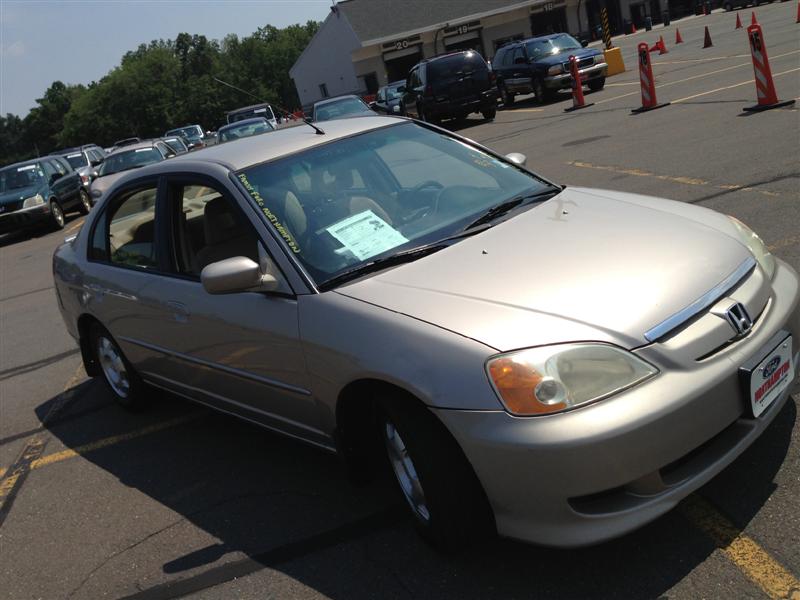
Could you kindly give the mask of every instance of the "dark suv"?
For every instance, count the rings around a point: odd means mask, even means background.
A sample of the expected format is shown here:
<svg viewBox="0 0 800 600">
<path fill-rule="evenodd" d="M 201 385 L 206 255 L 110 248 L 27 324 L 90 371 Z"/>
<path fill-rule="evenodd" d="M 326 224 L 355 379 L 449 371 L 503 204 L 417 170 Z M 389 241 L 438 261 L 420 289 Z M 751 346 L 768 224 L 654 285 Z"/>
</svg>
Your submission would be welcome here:
<svg viewBox="0 0 800 600">
<path fill-rule="evenodd" d="M 552 99 L 558 90 L 571 88 L 571 80 L 569 58 L 573 54 L 578 61 L 579 73 L 582 81 L 593 91 L 601 90 L 606 82 L 607 66 L 603 53 L 598 49 L 585 47 L 573 37 L 565 33 L 558 33 L 510 43 L 498 49 L 493 61 L 493 68 L 496 74 L 497 84 L 503 103 L 507 107 L 513 104 L 515 95 L 534 93 L 539 104 Z"/>
<path fill-rule="evenodd" d="M 474 51 L 470 50 L 434 57 L 422 61 L 412 68 L 408 75 L 402 99 L 402 111 L 406 114 L 425 121 L 436 123 L 445 118 L 466 118 L 469 113 L 479 112 L 487 119 L 493 119 L 496 113 L 497 91 L 494 82 L 494 75 L 481 55 Z"/>
<path fill-rule="evenodd" d="M 64 158 L 57 156 L 47 156 L 10 165 L 0 169 L 0 233 L 6 233 L 23 229 L 43 223 L 49 224 L 53 229 L 62 229 L 65 223 L 64 212 L 78 210 L 83 214 L 88 213 L 91 207 L 88 197 L 83 191 L 79 175 Z"/>
</svg>

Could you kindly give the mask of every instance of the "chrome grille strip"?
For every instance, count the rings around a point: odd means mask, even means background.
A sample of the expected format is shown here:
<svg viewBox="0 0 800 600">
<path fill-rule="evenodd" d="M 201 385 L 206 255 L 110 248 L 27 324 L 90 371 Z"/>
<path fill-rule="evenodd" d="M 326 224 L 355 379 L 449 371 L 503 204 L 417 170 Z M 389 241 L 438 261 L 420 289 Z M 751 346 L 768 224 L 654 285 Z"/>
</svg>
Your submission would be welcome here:
<svg viewBox="0 0 800 600">
<path fill-rule="evenodd" d="M 738 283 L 755 267 L 756 261 L 753 257 L 749 257 L 722 281 L 689 305 L 666 319 L 649 330 L 643 335 L 648 342 L 654 342 L 681 325 L 713 304 Z"/>
</svg>

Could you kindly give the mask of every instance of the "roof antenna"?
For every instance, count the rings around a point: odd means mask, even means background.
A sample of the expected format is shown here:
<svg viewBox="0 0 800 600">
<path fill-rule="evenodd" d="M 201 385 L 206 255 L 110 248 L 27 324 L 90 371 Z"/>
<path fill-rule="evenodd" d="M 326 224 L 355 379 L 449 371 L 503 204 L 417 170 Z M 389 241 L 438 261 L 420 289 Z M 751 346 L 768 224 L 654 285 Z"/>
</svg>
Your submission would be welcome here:
<svg viewBox="0 0 800 600">
<path fill-rule="evenodd" d="M 308 125 L 314 129 L 317 135 L 323 135 L 325 134 L 324 130 L 323 130 L 315 125 L 310 120 L 303 119 L 303 122 Z"/>
</svg>

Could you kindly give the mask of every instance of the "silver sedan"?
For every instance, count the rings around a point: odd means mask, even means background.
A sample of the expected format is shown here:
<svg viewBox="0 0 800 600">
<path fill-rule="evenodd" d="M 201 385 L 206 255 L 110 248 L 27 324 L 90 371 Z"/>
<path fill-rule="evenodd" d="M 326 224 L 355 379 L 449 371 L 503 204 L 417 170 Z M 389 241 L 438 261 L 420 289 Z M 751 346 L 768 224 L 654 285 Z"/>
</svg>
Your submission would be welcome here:
<svg viewBox="0 0 800 600">
<path fill-rule="evenodd" d="M 525 169 L 522 154 L 502 155 L 434 126 L 386 116 L 324 122 L 324 132 L 304 125 L 178 157 L 126 173 L 109 188 L 76 237 L 63 244 L 54 255 L 55 289 L 67 328 L 79 343 L 87 373 L 104 378 L 118 402 L 137 409 L 155 397 L 152 387 L 162 388 L 341 455 L 351 476 L 365 480 L 387 461 L 420 532 L 435 545 L 448 549 L 492 533 L 553 546 L 577 546 L 615 537 L 657 518 L 728 465 L 766 429 L 787 400 L 796 378 L 800 321 L 798 274 L 770 253 L 757 235 L 737 220 L 701 207 L 633 194 L 555 185 Z"/>
</svg>

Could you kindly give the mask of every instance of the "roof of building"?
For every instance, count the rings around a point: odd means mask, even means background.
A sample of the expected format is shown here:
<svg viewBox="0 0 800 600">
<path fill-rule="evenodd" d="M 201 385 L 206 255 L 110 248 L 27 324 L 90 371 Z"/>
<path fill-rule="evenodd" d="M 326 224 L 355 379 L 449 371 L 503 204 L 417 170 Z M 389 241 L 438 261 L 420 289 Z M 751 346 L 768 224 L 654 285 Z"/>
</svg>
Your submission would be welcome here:
<svg viewBox="0 0 800 600">
<path fill-rule="evenodd" d="M 461 21 L 467 18 L 504 11 L 533 4 L 534 0 L 353 0 L 341 0 L 336 6 L 347 18 L 356 35 L 362 43 L 380 40 L 384 38 L 426 30 L 453 21 Z"/>
</svg>

